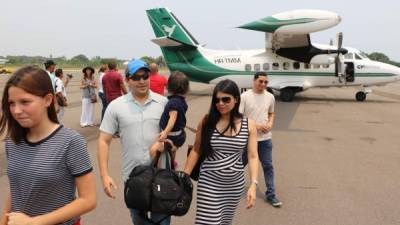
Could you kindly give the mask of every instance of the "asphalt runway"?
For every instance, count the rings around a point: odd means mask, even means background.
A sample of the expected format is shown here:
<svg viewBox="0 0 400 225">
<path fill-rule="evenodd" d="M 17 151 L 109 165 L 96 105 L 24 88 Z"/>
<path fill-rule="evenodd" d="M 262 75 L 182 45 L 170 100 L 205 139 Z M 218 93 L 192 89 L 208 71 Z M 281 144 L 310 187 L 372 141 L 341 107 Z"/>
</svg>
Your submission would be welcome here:
<svg viewBox="0 0 400 225">
<path fill-rule="evenodd" d="M 375 87 L 365 102 L 355 102 L 354 97 L 357 90 L 353 88 L 312 89 L 298 95 L 294 101 L 290 103 L 276 101 L 276 120 L 273 132 L 273 156 L 277 195 L 283 203 L 282 208 L 274 208 L 264 202 L 263 195 L 265 188 L 263 174 L 260 168 L 256 207 L 246 211 L 244 197 L 237 210 L 233 224 L 248 225 L 322 225 L 392 225 L 400 224 L 400 131 L 400 83 L 394 83 L 384 87 Z M 109 166 L 111 174 L 119 185 L 116 191 L 116 200 L 110 199 L 104 195 L 99 177 L 96 154 L 98 127 L 80 128 L 79 123 L 81 108 L 81 93 L 79 89 L 79 75 L 75 74 L 67 89 L 70 104 L 63 121 L 65 126 L 75 129 L 87 139 L 97 181 L 98 204 L 96 209 L 83 217 L 83 224 L 92 225 L 122 225 L 131 224 L 129 214 L 123 202 L 120 166 L 120 146 L 118 138 L 112 141 Z M 191 82 L 191 91 L 187 98 L 189 107 L 187 114 L 188 126 L 195 127 L 203 115 L 208 111 L 212 86 Z M 4 206 L 4 200 L 8 190 L 8 182 L 5 172 L 6 163 L 4 155 L 4 145 L 0 147 L 0 209 Z M 190 211 L 185 217 L 174 217 L 172 224 L 181 225 L 193 224 L 196 205 L 195 200 Z M 186 158 L 186 144 L 178 152 L 179 167 L 183 168 Z M 2 75 L 0 79 L 0 89 L 1 93 L 7 77 Z M 194 138 L 193 134 L 188 131 L 187 143 L 191 144 Z M 97 121 L 100 121 L 100 103 L 96 107 Z"/>
</svg>

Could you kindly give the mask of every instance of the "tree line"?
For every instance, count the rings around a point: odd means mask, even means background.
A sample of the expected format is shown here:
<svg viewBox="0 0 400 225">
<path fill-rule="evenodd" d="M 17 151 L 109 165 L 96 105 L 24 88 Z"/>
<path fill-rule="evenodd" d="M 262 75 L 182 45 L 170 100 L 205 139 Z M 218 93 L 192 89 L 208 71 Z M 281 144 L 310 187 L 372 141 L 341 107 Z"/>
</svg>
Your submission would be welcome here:
<svg viewBox="0 0 400 225">
<path fill-rule="evenodd" d="M 12 66 L 17 66 L 17 67 L 29 64 L 37 65 L 42 66 L 46 60 L 51 59 L 59 66 L 57 67 L 66 68 L 81 68 L 86 66 L 99 67 L 106 64 L 111 61 L 117 62 L 118 67 L 122 69 L 123 63 L 129 60 L 113 58 L 103 58 L 99 56 L 94 56 L 96 57 L 89 58 L 83 54 L 79 54 L 69 59 L 65 57 L 54 57 L 32 56 L 8 56 L 4 57 L 0 56 L 0 59 L 8 59 L 7 65 Z M 147 63 L 155 63 L 162 67 L 166 66 L 163 56 L 154 57 L 148 56 L 144 56 L 140 58 Z"/>
<path fill-rule="evenodd" d="M 113 58 L 101 58 L 100 56 L 96 56 L 90 59 L 83 54 L 80 54 L 68 59 L 65 57 L 54 57 L 56 58 L 49 57 L 57 63 L 59 67 L 64 68 L 81 68 L 87 66 L 99 67 L 111 61 L 116 61 L 120 69 L 124 65 L 122 64 L 128 60 Z M 30 64 L 42 65 L 48 58 L 41 56 L 8 56 L 4 57 L 0 56 L 0 59 L 6 59 L 8 60 L 7 64 L 11 66 L 20 66 Z M 374 52 L 370 54 L 367 54 L 370 59 L 373 60 L 394 65 L 400 67 L 400 62 L 393 61 L 387 56 L 383 53 L 378 52 Z M 166 67 L 166 62 L 162 56 L 154 57 L 148 56 L 144 56 L 140 58 L 147 63 L 156 63 L 160 67 Z"/>
</svg>

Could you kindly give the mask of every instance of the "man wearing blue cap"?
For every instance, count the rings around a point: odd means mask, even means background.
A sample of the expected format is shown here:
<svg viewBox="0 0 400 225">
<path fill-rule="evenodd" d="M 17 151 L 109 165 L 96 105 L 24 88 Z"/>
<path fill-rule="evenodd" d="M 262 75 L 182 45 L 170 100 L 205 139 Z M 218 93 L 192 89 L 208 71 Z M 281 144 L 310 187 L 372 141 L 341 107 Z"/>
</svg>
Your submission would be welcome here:
<svg viewBox="0 0 400 225">
<path fill-rule="evenodd" d="M 105 194 L 111 198 L 116 198 L 111 190 L 117 188 L 113 178 L 109 175 L 108 166 L 108 157 L 109 147 L 113 138 L 113 134 L 119 132 L 122 148 L 122 169 L 124 182 L 126 182 L 132 169 L 140 165 L 150 165 L 152 159 L 156 154 L 156 152 L 150 152 L 150 148 L 157 139 L 160 131 L 159 125 L 159 121 L 167 102 L 166 98 L 149 90 L 149 69 L 143 61 L 139 60 L 133 60 L 128 63 L 125 76 L 126 81 L 130 88 L 130 92 L 116 99 L 109 104 L 100 127 L 100 133 L 98 141 L 98 157 L 101 176 Z M 139 214 L 138 210 L 130 209 L 133 224 L 137 225 L 148 224 Z M 154 222 L 161 219 L 166 216 L 152 212 L 151 218 Z M 170 225 L 170 218 L 169 216 L 159 224 L 164 225 Z"/>
</svg>

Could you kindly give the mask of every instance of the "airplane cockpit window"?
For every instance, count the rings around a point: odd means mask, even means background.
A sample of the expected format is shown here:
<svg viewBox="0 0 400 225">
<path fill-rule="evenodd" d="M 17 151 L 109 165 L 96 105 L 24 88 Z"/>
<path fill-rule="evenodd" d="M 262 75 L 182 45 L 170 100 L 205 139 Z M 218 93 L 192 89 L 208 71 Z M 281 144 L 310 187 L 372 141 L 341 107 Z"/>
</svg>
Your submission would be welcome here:
<svg viewBox="0 0 400 225">
<path fill-rule="evenodd" d="M 256 72 L 260 71 L 261 67 L 260 69 L 260 64 L 254 64 L 254 69 Z"/>
<path fill-rule="evenodd" d="M 271 68 L 269 68 L 269 63 L 264 63 L 263 66 L 263 71 L 267 71 Z"/>
<path fill-rule="evenodd" d="M 279 70 L 279 63 L 275 63 L 277 62 L 273 63 L 272 66 L 273 70 Z"/>
<path fill-rule="evenodd" d="M 251 64 L 245 64 L 245 71 L 251 71 Z"/>
<path fill-rule="evenodd" d="M 354 59 L 354 54 L 352 53 L 348 53 L 344 55 L 344 58 L 347 59 Z"/>
<path fill-rule="evenodd" d="M 288 62 L 284 62 L 283 65 L 283 69 L 286 70 L 290 69 L 290 63 Z"/>
<path fill-rule="evenodd" d="M 311 67 L 311 65 L 307 63 L 304 64 L 304 69 L 310 69 Z"/>
<path fill-rule="evenodd" d="M 359 54 L 362 58 L 366 58 L 369 59 L 368 55 L 364 52 L 361 51 Z"/>
<path fill-rule="evenodd" d="M 361 60 L 363 58 L 357 54 L 355 54 L 356 61 L 357 60 Z"/>
<path fill-rule="evenodd" d="M 293 64 L 293 68 L 297 70 L 298 69 L 300 69 L 300 63 L 298 62 L 294 62 Z"/>
<path fill-rule="evenodd" d="M 318 69 L 322 66 L 319 64 L 313 64 L 313 68 L 316 69 Z"/>
</svg>

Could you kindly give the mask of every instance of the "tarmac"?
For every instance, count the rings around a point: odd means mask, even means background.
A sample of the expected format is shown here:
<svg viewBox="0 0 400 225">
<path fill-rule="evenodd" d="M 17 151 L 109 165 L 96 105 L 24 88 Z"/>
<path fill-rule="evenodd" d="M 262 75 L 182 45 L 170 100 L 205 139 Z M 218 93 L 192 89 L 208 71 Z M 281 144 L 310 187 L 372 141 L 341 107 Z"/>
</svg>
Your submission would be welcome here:
<svg viewBox="0 0 400 225">
<path fill-rule="evenodd" d="M 233 224 L 239 225 L 358 225 L 395 225 L 400 224 L 400 138 L 398 129 L 400 125 L 400 83 L 393 83 L 383 87 L 373 87 L 365 102 L 356 102 L 354 97 L 357 88 L 341 88 L 311 89 L 297 95 L 292 103 L 276 101 L 276 119 L 273 131 L 273 159 L 275 171 L 275 179 L 277 196 L 283 203 L 282 208 L 274 208 L 264 201 L 265 186 L 261 167 L 259 174 L 259 184 L 255 208 L 245 210 L 245 195 L 239 205 Z M 131 224 L 129 213 L 124 204 L 122 192 L 120 143 L 118 139 L 113 139 L 111 148 L 109 165 L 110 173 L 117 183 L 116 199 L 111 199 L 105 196 L 99 176 L 96 153 L 97 147 L 98 127 L 80 128 L 79 121 L 81 110 L 81 92 L 79 88 L 80 75 L 76 72 L 67 89 L 69 105 L 62 122 L 67 127 L 75 129 L 86 138 L 92 159 L 97 181 L 97 191 L 98 201 L 96 209 L 82 217 L 82 224 L 93 225 L 122 225 Z M 191 90 L 187 98 L 189 108 L 187 114 L 187 126 L 196 127 L 201 118 L 208 110 L 211 99 L 212 85 L 191 83 Z M 4 145 L 0 146 L 0 208 L 3 208 L 6 195 L 9 191 L 4 150 Z M 194 191 L 192 206 L 188 214 L 182 217 L 173 217 L 172 224 L 182 225 L 194 224 L 196 204 Z M 180 170 L 184 166 L 187 147 L 186 143 L 177 153 Z M 96 119 L 100 122 L 101 103 L 96 104 Z M 2 75 L 0 80 L 1 93 L 8 76 Z M 193 143 L 194 135 L 188 130 L 187 144 Z"/>
</svg>

